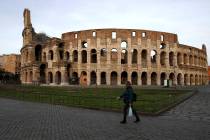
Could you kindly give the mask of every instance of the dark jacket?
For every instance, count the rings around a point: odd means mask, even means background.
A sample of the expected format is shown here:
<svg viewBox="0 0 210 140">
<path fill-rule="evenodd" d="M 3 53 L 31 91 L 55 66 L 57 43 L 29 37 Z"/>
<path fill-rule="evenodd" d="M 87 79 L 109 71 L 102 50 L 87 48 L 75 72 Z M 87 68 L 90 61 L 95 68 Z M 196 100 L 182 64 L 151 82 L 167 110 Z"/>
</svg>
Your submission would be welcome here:
<svg viewBox="0 0 210 140">
<path fill-rule="evenodd" d="M 128 86 L 124 92 L 124 93 L 119 97 L 123 99 L 124 103 L 128 104 L 126 103 L 132 103 L 133 99 L 133 90 L 131 86 Z"/>
</svg>

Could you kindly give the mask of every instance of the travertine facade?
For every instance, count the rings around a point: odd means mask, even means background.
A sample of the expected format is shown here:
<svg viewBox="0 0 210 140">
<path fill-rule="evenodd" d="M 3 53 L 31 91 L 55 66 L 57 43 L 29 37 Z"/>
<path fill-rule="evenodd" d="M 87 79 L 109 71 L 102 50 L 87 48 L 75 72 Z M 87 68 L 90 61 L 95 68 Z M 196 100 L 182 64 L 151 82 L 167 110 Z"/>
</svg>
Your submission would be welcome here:
<svg viewBox="0 0 210 140">
<path fill-rule="evenodd" d="M 120 85 L 129 80 L 135 85 L 163 85 L 165 79 L 171 79 L 174 85 L 204 85 L 208 83 L 208 72 L 206 48 L 204 44 L 201 49 L 185 45 L 179 44 L 177 35 L 170 33 L 145 30 L 127 29 L 96 29 L 63 33 L 61 39 L 57 38 L 50 38 L 43 34 L 37 34 L 32 27 L 29 10 L 25 8 L 24 15 L 23 46 L 21 50 L 21 79 L 22 83 L 31 83 L 35 82 L 47 84 L 57 84 L 66 85 L 71 84 L 92 85 Z"/>
<path fill-rule="evenodd" d="M 20 72 L 20 68 L 21 68 L 20 62 L 21 64 L 20 60 L 21 56 L 17 54 L 7 54 L 9 55 L 4 55 L 0 56 L 0 68 L 6 70 L 4 71 L 12 73 L 14 74 L 18 74 L 19 76 Z"/>
</svg>

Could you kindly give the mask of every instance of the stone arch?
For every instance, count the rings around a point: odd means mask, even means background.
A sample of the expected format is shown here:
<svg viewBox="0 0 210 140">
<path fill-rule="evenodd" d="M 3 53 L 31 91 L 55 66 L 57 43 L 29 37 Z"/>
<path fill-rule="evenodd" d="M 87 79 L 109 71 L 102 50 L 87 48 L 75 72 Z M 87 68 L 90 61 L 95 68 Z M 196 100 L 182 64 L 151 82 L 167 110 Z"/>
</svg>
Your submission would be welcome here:
<svg viewBox="0 0 210 140">
<path fill-rule="evenodd" d="M 53 51 L 51 50 L 47 53 L 49 53 L 48 57 L 49 55 L 48 59 L 50 60 L 53 60 L 54 54 L 53 56 Z"/>
<path fill-rule="evenodd" d="M 57 51 L 58 53 L 59 58 L 58 56 L 59 60 L 63 60 L 64 58 L 64 43 L 59 43 Z"/>
<path fill-rule="evenodd" d="M 198 85 L 198 75 L 196 73 L 195 78 L 195 85 Z"/>
<path fill-rule="evenodd" d="M 97 63 L 97 54 L 96 49 L 91 49 L 91 63 Z"/>
<path fill-rule="evenodd" d="M 41 61 L 42 59 L 42 55 L 41 57 L 42 53 L 42 46 L 40 45 L 36 45 L 35 48 L 35 60 L 37 61 Z"/>
<path fill-rule="evenodd" d="M 190 85 L 193 85 L 194 81 L 194 77 L 192 73 L 190 76 Z"/>
<path fill-rule="evenodd" d="M 82 50 L 81 55 L 82 59 L 82 63 L 87 63 L 87 51 L 86 50 Z"/>
<path fill-rule="evenodd" d="M 191 54 L 189 57 L 189 63 L 192 67 L 193 63 L 193 56 Z"/>
<path fill-rule="evenodd" d="M 166 52 L 164 51 L 162 51 L 160 55 L 160 64 L 163 66 L 167 65 L 166 64 Z"/>
<path fill-rule="evenodd" d="M 182 61 L 182 57 L 180 52 L 178 52 L 177 55 L 177 64 L 180 65 L 181 65 Z"/>
<path fill-rule="evenodd" d="M 97 76 L 95 71 L 92 71 L 90 74 L 90 81 L 91 83 L 89 84 L 93 85 L 96 84 Z"/>
<path fill-rule="evenodd" d="M 128 75 L 126 71 L 123 71 L 121 74 L 121 84 L 126 84 L 128 77 Z"/>
<path fill-rule="evenodd" d="M 49 83 L 53 83 L 53 73 L 52 72 L 48 72 L 48 81 Z"/>
<path fill-rule="evenodd" d="M 172 85 L 176 84 L 175 83 L 175 74 L 174 73 L 170 73 L 169 77 L 169 81 L 170 79 L 172 81 Z"/>
<path fill-rule="evenodd" d="M 121 52 L 121 64 L 127 64 L 128 57 L 128 53 L 126 49 L 123 49 Z"/>
<path fill-rule="evenodd" d="M 87 41 L 82 41 L 82 45 L 81 43 L 82 48 L 87 48 L 88 46 L 88 45 Z"/>
<path fill-rule="evenodd" d="M 102 86 L 104 84 L 106 84 L 106 72 L 101 72 L 101 82 Z"/>
<path fill-rule="evenodd" d="M 46 68 L 46 64 L 41 64 L 40 67 L 40 83 L 46 83 L 46 73 L 45 75 Z"/>
<path fill-rule="evenodd" d="M 102 48 L 100 51 L 100 60 L 103 64 L 104 63 L 107 61 L 107 49 L 106 48 Z"/>
<path fill-rule="evenodd" d="M 157 51 L 155 50 L 151 50 L 151 55 L 150 53 L 151 57 L 151 62 L 152 64 L 156 64 L 157 62 Z"/>
<path fill-rule="evenodd" d="M 25 74 L 25 82 L 29 82 L 26 80 L 28 80 L 27 75 L 28 77 L 28 73 L 26 71 Z"/>
<path fill-rule="evenodd" d="M 117 49 L 116 48 L 112 48 L 111 53 L 111 61 L 113 62 L 117 62 L 118 56 Z"/>
<path fill-rule="evenodd" d="M 67 50 L 65 53 L 65 58 L 68 62 L 70 59 L 70 54 Z"/>
<path fill-rule="evenodd" d="M 152 72 L 151 77 L 151 85 L 157 85 L 157 73 L 156 72 Z"/>
<path fill-rule="evenodd" d="M 135 49 L 133 49 L 132 52 L 132 64 L 137 64 L 138 62 L 138 51 Z"/>
<path fill-rule="evenodd" d="M 184 64 L 187 65 L 187 54 L 184 54 Z"/>
<path fill-rule="evenodd" d="M 61 72 L 59 71 L 57 71 L 55 75 L 55 83 L 57 84 L 61 84 Z"/>
<path fill-rule="evenodd" d="M 72 73 L 71 84 L 79 84 L 79 80 L 78 73 L 76 72 L 74 72 Z"/>
<path fill-rule="evenodd" d="M 160 80 L 161 85 L 164 85 L 164 80 L 166 80 L 166 74 L 167 73 L 163 72 L 162 71 L 160 79 L 161 81 Z"/>
<path fill-rule="evenodd" d="M 131 81 L 132 85 L 137 85 L 138 83 L 138 76 L 137 72 L 132 72 L 131 77 Z"/>
<path fill-rule="evenodd" d="M 30 71 L 29 76 L 29 82 L 32 83 L 33 77 L 33 73 L 34 72 Z"/>
<path fill-rule="evenodd" d="M 113 71 L 111 73 L 111 79 L 110 77 L 111 81 L 111 85 L 117 85 L 117 79 L 118 77 L 117 72 Z"/>
<path fill-rule="evenodd" d="M 80 84 L 83 85 L 87 85 L 87 75 L 86 71 L 82 71 L 80 77 Z"/>
<path fill-rule="evenodd" d="M 142 50 L 141 55 L 141 59 L 142 67 L 145 67 L 143 68 L 147 67 L 147 50 Z"/>
<path fill-rule="evenodd" d="M 78 52 L 79 51 L 75 50 L 73 52 L 73 62 L 78 62 Z"/>
<path fill-rule="evenodd" d="M 177 83 L 178 85 L 182 85 L 182 74 L 180 72 L 177 76 Z"/>
<path fill-rule="evenodd" d="M 184 77 L 184 85 L 188 85 L 188 74 L 185 74 Z"/>
<path fill-rule="evenodd" d="M 143 85 L 147 85 L 147 72 L 142 72 L 141 76 L 142 84 Z"/>
<path fill-rule="evenodd" d="M 170 66 L 174 66 L 174 52 L 170 52 L 169 55 L 169 64 Z"/>
<path fill-rule="evenodd" d="M 127 41 L 122 41 L 120 47 L 123 49 L 127 49 L 128 45 Z"/>
</svg>

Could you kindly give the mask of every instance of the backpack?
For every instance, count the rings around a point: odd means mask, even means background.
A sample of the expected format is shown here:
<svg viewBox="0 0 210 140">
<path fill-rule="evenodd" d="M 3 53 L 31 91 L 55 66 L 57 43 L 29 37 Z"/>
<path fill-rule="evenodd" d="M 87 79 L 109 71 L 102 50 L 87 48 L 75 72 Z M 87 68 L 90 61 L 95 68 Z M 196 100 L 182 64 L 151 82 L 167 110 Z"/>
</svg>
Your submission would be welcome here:
<svg viewBox="0 0 210 140">
<path fill-rule="evenodd" d="M 133 97 L 132 101 L 137 101 L 137 94 L 133 92 Z"/>
</svg>

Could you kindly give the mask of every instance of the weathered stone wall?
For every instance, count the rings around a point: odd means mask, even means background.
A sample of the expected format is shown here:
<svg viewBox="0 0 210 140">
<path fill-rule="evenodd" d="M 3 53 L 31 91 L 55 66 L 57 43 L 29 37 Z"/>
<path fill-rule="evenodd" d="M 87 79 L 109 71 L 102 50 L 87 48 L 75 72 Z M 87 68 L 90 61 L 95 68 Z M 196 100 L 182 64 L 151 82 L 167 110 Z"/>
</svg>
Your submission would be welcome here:
<svg viewBox="0 0 210 140">
<path fill-rule="evenodd" d="M 46 37 L 40 41 L 36 39 L 38 35 L 34 31 L 30 19 L 26 11 L 24 14 L 25 18 L 29 18 L 25 24 L 25 27 L 23 33 L 24 42 L 23 47 L 21 50 L 21 77 L 22 83 L 31 83 L 36 82 L 48 84 L 58 84 L 65 85 L 69 84 L 94 85 L 123 85 L 127 80 L 131 81 L 133 85 L 163 85 L 165 79 L 170 79 L 173 85 L 204 85 L 208 83 L 207 60 L 206 47 L 204 46 L 200 49 L 190 46 L 179 44 L 177 35 L 170 33 L 154 31 L 134 29 L 96 29 L 80 31 L 69 32 L 62 34 L 62 38 L 50 38 Z"/>
</svg>

